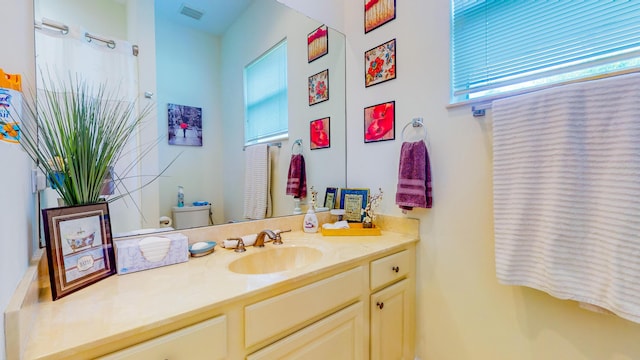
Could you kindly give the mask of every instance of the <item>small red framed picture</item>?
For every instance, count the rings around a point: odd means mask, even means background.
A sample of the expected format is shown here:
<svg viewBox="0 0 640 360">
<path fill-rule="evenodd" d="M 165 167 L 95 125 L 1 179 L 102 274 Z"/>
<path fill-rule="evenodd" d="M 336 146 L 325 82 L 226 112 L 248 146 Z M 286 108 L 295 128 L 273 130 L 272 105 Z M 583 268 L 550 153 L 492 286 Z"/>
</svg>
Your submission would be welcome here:
<svg viewBox="0 0 640 360">
<path fill-rule="evenodd" d="M 395 139 L 395 100 L 367 107 L 364 110 L 364 143 L 391 140 Z"/>
<path fill-rule="evenodd" d="M 396 15 L 396 4 L 395 0 L 364 0 L 365 21 L 364 28 L 365 34 L 395 19 Z"/>
<path fill-rule="evenodd" d="M 315 60 L 327 54 L 328 52 L 328 29 L 326 25 L 322 25 L 307 35 L 307 39 L 308 43 L 308 64 Z"/>
<path fill-rule="evenodd" d="M 330 117 L 327 117 L 315 120 L 310 122 L 310 149 L 313 150 L 326 148 L 330 148 Z"/>
</svg>

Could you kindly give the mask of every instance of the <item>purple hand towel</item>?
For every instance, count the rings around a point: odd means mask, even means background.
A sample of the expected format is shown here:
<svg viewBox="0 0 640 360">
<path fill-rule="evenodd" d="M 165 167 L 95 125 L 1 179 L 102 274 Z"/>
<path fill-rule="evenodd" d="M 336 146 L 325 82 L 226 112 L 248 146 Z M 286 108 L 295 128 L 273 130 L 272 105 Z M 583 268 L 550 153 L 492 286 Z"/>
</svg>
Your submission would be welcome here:
<svg viewBox="0 0 640 360">
<path fill-rule="evenodd" d="M 404 142 L 401 147 L 396 198 L 396 203 L 402 210 L 412 210 L 414 207 L 427 208 L 432 208 L 432 194 L 430 164 L 427 148 L 423 141 L 415 142 Z"/>
<path fill-rule="evenodd" d="M 307 193 L 306 182 L 306 174 L 304 157 L 300 154 L 296 154 L 291 157 L 288 175 L 287 186 L 286 191 L 286 195 L 292 195 L 296 198 L 305 198 Z"/>
</svg>

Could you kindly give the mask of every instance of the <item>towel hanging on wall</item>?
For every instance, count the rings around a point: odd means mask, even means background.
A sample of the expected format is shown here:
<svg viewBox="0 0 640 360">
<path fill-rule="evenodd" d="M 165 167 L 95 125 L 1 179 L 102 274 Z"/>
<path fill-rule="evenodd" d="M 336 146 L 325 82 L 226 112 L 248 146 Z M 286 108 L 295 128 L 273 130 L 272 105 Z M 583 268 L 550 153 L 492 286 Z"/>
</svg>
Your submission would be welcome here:
<svg viewBox="0 0 640 360">
<path fill-rule="evenodd" d="M 251 219 L 263 219 L 271 216 L 271 192 L 270 171 L 271 173 L 269 147 L 266 143 L 250 146 L 245 149 L 245 182 L 244 205 L 244 218 Z"/>
<path fill-rule="evenodd" d="M 432 208 L 432 193 L 430 164 L 428 150 L 423 140 L 413 142 L 404 142 L 401 147 L 399 165 L 398 179 L 396 197 L 396 203 L 403 211 L 412 210 L 414 207 L 427 208 Z"/>
<path fill-rule="evenodd" d="M 291 157 L 288 174 L 286 193 L 286 195 L 291 195 L 295 197 L 293 198 L 298 198 L 302 199 L 306 197 L 307 192 L 306 181 L 306 175 L 305 162 L 304 158 L 302 154 L 293 154 Z"/>
<path fill-rule="evenodd" d="M 569 299 L 598 306 L 634 322 L 640 322 L 640 140 L 640 73 L 558 87 L 493 102 L 493 174 L 496 271 L 499 281 L 504 284 L 526 286 L 541 290 L 561 299 Z"/>
</svg>

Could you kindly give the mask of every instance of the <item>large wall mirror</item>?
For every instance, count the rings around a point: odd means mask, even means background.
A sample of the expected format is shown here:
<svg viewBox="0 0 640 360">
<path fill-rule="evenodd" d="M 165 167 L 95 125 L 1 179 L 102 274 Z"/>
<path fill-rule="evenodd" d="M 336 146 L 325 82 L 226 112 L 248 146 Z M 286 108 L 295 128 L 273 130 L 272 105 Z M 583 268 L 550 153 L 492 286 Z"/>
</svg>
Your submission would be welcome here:
<svg viewBox="0 0 640 360">
<path fill-rule="evenodd" d="M 293 215 L 295 204 L 293 197 L 285 193 L 291 155 L 301 150 L 306 164 L 307 186 L 316 188 L 321 204 L 327 187 L 346 187 L 345 81 L 345 36 L 332 29 L 328 29 L 328 54 L 310 62 L 307 54 L 308 35 L 322 24 L 274 0 L 223 1 L 193 0 L 188 2 L 190 9 L 205 13 L 199 21 L 180 13 L 184 2 L 177 0 L 97 0 L 35 0 L 35 23 L 48 19 L 64 24 L 79 26 L 100 36 L 127 39 L 140 44 L 137 82 L 143 103 L 153 101 L 155 109 L 143 136 L 160 139 L 152 154 L 140 168 L 139 175 L 146 176 L 145 172 L 162 170 L 172 159 L 178 157 L 155 183 L 129 200 L 119 200 L 110 204 L 113 233 L 125 235 L 140 229 L 161 228 L 161 216 L 172 218 L 173 208 L 176 204 L 178 186 L 183 186 L 185 203 L 189 205 L 196 200 L 212 203 L 212 221 L 214 225 L 247 220 L 243 215 L 245 170 L 243 68 L 282 40 L 287 40 L 288 138 L 276 140 L 279 145 L 270 147 L 271 174 L 272 216 Z M 169 144 L 168 104 L 202 108 L 201 146 Z M 329 100 L 310 106 L 308 87 L 309 77 L 328 69 Z M 329 117 L 329 146 L 311 150 L 312 121 Z M 43 46 L 36 36 L 36 65 L 41 68 L 42 53 L 54 51 L 50 46 Z M 302 141 L 300 149 L 294 144 L 297 139 Z M 222 20 L 214 18 L 225 13 Z M 146 91 L 151 99 L 142 96 Z"/>
</svg>

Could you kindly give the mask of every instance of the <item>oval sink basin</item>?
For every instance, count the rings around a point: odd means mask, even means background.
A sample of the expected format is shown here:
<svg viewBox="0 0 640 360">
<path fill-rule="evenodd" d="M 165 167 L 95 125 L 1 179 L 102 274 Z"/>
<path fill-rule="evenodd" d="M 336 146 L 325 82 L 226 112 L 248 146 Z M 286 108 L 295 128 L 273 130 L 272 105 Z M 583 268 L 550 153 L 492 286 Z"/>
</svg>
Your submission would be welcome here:
<svg viewBox="0 0 640 360">
<path fill-rule="evenodd" d="M 272 248 L 253 254 L 248 255 L 233 261 L 229 265 L 229 269 L 233 272 L 243 274 L 264 274 L 277 272 L 296 269 L 308 265 L 317 261 L 322 257 L 322 252 L 314 248 L 306 247 L 284 247 L 280 248 Z"/>
</svg>

